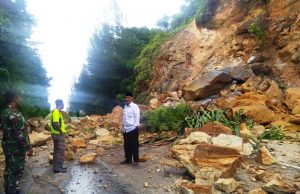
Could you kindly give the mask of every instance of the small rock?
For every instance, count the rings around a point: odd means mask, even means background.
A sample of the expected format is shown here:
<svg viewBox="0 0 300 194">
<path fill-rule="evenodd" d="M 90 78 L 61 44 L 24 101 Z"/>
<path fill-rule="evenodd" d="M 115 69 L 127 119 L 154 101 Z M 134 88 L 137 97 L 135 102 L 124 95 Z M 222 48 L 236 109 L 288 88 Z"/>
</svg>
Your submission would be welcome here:
<svg viewBox="0 0 300 194">
<path fill-rule="evenodd" d="M 139 158 L 139 162 L 145 162 L 149 160 L 150 160 L 150 156 L 146 154 L 144 154 Z"/>
<path fill-rule="evenodd" d="M 90 140 L 88 143 L 92 145 L 98 145 L 100 141 L 101 140 L 96 140 L 98 139 L 94 140 Z"/>
<path fill-rule="evenodd" d="M 252 147 L 251 143 L 244 143 L 243 146 L 243 151 L 244 155 L 249 156 L 251 155 L 253 150 L 253 145 Z"/>
<path fill-rule="evenodd" d="M 70 161 L 74 159 L 74 153 L 71 151 L 65 151 L 65 156 L 66 160 Z"/>
<path fill-rule="evenodd" d="M 295 193 L 295 189 L 290 186 L 287 182 L 283 180 L 281 176 L 279 174 L 275 174 L 272 178 L 271 181 L 266 184 L 262 186 L 262 189 L 268 192 L 273 193 L 291 193 Z"/>
<path fill-rule="evenodd" d="M 87 146 L 85 140 L 81 138 L 77 138 L 72 141 L 72 146 L 76 147 L 77 148 L 86 148 Z"/>
<path fill-rule="evenodd" d="M 146 181 L 144 184 L 145 189 L 146 188 L 150 187 L 149 186 L 149 185 Z"/>
<path fill-rule="evenodd" d="M 240 188 L 235 191 L 239 194 L 244 194 L 244 193 L 243 189 L 240 189 Z"/>
<path fill-rule="evenodd" d="M 215 186 L 220 190 L 225 192 L 228 193 L 234 192 L 238 187 L 240 185 L 234 180 L 236 179 L 230 178 L 228 179 L 219 179 L 217 180 L 219 181 L 215 182 Z"/>
<path fill-rule="evenodd" d="M 245 123 L 241 123 L 240 126 L 240 133 L 241 137 L 245 137 L 245 138 L 249 137 L 253 137 L 253 135 L 249 129 L 248 128 L 246 124 Z"/>
<path fill-rule="evenodd" d="M 265 146 L 264 146 L 260 148 L 257 155 L 256 160 L 258 162 L 264 165 L 271 165 L 275 163 L 276 163 L 276 161 L 270 153 L 266 148 Z"/>
<path fill-rule="evenodd" d="M 97 153 L 92 153 L 90 154 L 85 155 L 81 157 L 80 158 L 80 164 L 90 164 L 95 163 L 97 157 Z"/>
<path fill-rule="evenodd" d="M 107 135 L 111 134 L 110 133 L 107 129 L 103 128 L 96 128 L 95 130 L 95 134 L 100 137 Z"/>
<path fill-rule="evenodd" d="M 52 164 L 53 162 L 53 155 L 49 154 L 48 156 L 48 160 L 49 164 Z"/>
<path fill-rule="evenodd" d="M 248 193 L 251 194 L 267 194 L 267 192 L 266 192 L 262 189 L 261 188 L 257 188 L 257 189 L 252 190 Z"/>
</svg>

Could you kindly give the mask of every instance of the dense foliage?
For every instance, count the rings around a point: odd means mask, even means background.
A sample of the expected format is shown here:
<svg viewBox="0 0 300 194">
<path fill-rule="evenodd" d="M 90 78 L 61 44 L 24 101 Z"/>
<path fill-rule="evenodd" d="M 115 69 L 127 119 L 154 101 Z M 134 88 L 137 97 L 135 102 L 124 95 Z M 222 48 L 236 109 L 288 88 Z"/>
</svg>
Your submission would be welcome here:
<svg viewBox="0 0 300 194">
<path fill-rule="evenodd" d="M 273 126 L 273 124 L 270 128 L 263 132 L 260 138 L 263 139 L 277 140 L 281 140 L 284 139 L 285 136 L 283 130 L 278 126 Z"/>
<path fill-rule="evenodd" d="M 46 76 L 46 73 L 42 65 L 40 58 L 35 49 L 32 48 L 29 40 L 31 33 L 31 28 L 34 23 L 33 19 L 26 11 L 26 7 L 25 0 L 1 0 L 0 3 L 0 97 L 0 109 L 4 109 L 3 95 L 6 89 L 15 89 L 21 96 L 22 111 L 25 116 L 43 116 L 47 114 L 49 110 L 49 105 L 47 101 L 48 96 L 47 89 L 49 84 L 49 80 Z"/>
<path fill-rule="evenodd" d="M 87 64 L 85 65 L 78 82 L 75 86 L 71 97 L 70 110 L 73 111 L 83 110 L 87 113 L 106 113 L 111 111 L 112 107 L 119 103 L 118 101 L 126 91 L 133 91 L 135 83 L 135 76 L 134 72 L 135 66 L 141 59 L 138 57 L 143 49 L 158 32 L 157 30 L 152 30 L 145 28 L 125 28 L 118 26 L 115 27 L 104 25 L 101 30 L 95 33 L 91 41 L 91 46 Z"/>
<path fill-rule="evenodd" d="M 147 112 L 146 116 L 146 124 L 148 129 L 153 132 L 156 131 L 176 131 L 178 132 L 182 127 L 183 121 L 184 123 L 184 118 L 188 117 L 191 112 L 191 108 L 186 104 L 179 104 L 175 107 L 166 107 L 162 106 L 152 111 Z"/>
</svg>

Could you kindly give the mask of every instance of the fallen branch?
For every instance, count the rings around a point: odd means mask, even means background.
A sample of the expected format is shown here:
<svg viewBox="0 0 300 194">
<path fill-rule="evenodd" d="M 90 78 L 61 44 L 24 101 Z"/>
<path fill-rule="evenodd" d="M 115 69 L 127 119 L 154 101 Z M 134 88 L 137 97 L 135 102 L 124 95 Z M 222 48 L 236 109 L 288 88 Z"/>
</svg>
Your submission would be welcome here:
<svg viewBox="0 0 300 194">
<path fill-rule="evenodd" d="M 157 146 L 157 144 L 161 145 L 162 143 L 169 142 L 174 142 L 172 141 L 176 140 L 177 136 L 175 136 L 167 139 L 163 139 L 159 141 L 156 141 L 155 143 Z"/>
<path fill-rule="evenodd" d="M 150 139 L 144 141 L 139 144 L 147 144 L 158 143 L 168 141 L 172 141 L 178 137 L 176 136 L 171 137 L 167 136 L 162 136 L 158 135 L 158 136 L 153 137 Z"/>
<path fill-rule="evenodd" d="M 300 170 L 300 167 L 288 164 L 280 162 L 277 162 L 277 164 L 279 164 L 283 166 L 290 167 L 295 169 Z"/>
</svg>

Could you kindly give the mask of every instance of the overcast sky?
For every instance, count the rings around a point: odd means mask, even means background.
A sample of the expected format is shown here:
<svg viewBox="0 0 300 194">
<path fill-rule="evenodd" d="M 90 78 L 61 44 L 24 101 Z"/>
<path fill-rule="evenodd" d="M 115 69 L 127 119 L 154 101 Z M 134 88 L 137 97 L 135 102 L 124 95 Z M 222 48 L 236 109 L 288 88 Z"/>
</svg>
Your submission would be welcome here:
<svg viewBox="0 0 300 194">
<path fill-rule="evenodd" d="M 33 41 L 38 42 L 37 46 L 40 55 L 47 71 L 49 77 L 52 77 L 51 86 L 49 90 L 49 101 L 53 109 L 55 99 L 60 98 L 64 100 L 68 107 L 68 98 L 71 92 L 72 85 L 79 75 L 82 67 L 86 60 L 90 37 L 95 29 L 99 27 L 102 22 L 112 19 L 114 15 L 111 10 L 113 6 L 111 0 L 27 0 L 27 9 L 35 18 L 37 22 L 32 37 Z M 154 27 L 158 19 L 165 15 L 171 15 L 178 12 L 185 0 L 115 0 L 123 18 L 123 25 L 131 27 L 134 26 L 139 27 L 143 26 Z"/>
</svg>

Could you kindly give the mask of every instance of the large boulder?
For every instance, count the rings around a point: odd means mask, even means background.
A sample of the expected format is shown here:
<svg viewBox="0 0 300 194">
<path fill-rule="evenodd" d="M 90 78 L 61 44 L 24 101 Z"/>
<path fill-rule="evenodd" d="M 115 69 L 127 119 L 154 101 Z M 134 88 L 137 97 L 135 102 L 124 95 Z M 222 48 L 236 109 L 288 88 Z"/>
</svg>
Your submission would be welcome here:
<svg viewBox="0 0 300 194">
<path fill-rule="evenodd" d="M 111 113 L 104 116 L 99 120 L 103 120 L 100 123 L 100 125 L 108 125 L 109 127 L 113 127 L 119 129 L 123 128 L 122 127 L 122 120 L 123 110 L 121 106 L 116 106 L 112 111 Z"/>
<path fill-rule="evenodd" d="M 46 142 L 51 140 L 51 135 L 42 133 L 32 132 L 33 133 L 29 134 L 29 138 L 30 140 L 31 146 L 35 147 L 36 146 L 40 146 L 46 144 Z"/>
<path fill-rule="evenodd" d="M 290 117 L 292 116 L 288 117 L 289 121 L 279 120 L 278 120 L 274 122 L 272 122 L 272 125 L 275 126 L 279 126 L 286 132 L 300 132 L 300 125 L 299 121 L 297 117 Z"/>
<path fill-rule="evenodd" d="M 254 92 L 248 92 L 240 96 L 237 96 L 229 100 L 229 103 L 227 103 L 226 107 L 232 109 L 233 113 L 235 113 L 241 110 L 242 110 L 245 115 L 254 121 L 260 123 L 268 123 L 272 122 L 275 118 L 275 114 L 274 113 L 268 106 L 268 104 L 269 100 L 267 96 Z"/>
<path fill-rule="evenodd" d="M 237 65 L 231 68 L 229 68 L 229 73 L 232 78 L 236 80 L 246 81 L 248 79 L 252 76 L 254 75 L 253 71 L 250 66 L 246 65 L 242 65 L 240 64 L 238 65 Z"/>
<path fill-rule="evenodd" d="M 233 177 L 236 172 L 237 168 L 240 166 L 240 162 L 241 156 L 240 152 L 235 149 L 220 146 L 205 144 L 199 144 L 196 148 L 194 155 L 192 159 L 194 165 L 198 168 L 196 174 L 196 178 L 202 180 L 208 178 L 208 174 L 211 178 L 210 182 L 219 178 L 229 178 Z"/>
<path fill-rule="evenodd" d="M 212 184 L 216 178 L 220 178 L 221 177 L 226 178 L 230 178 L 235 174 L 237 169 L 240 165 L 240 160 L 241 156 L 239 152 L 235 149 L 218 146 L 203 143 L 196 145 L 174 145 L 172 148 L 172 155 L 179 160 L 192 176 L 196 177 L 196 184 Z"/>
<path fill-rule="evenodd" d="M 222 71 L 211 71 L 203 75 L 201 75 L 196 78 L 188 85 L 183 89 L 184 95 L 184 99 L 188 101 L 192 101 L 206 98 L 217 93 L 231 82 L 232 78 L 229 74 Z"/>
</svg>

